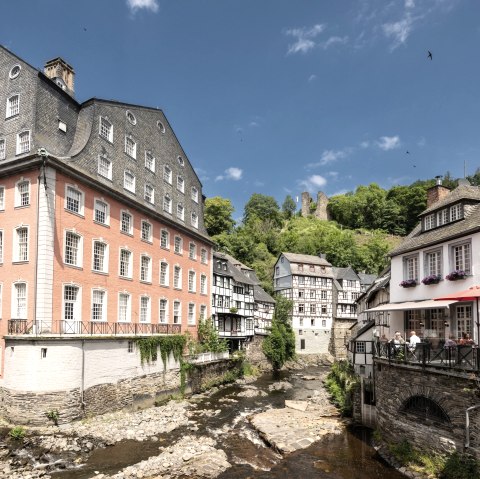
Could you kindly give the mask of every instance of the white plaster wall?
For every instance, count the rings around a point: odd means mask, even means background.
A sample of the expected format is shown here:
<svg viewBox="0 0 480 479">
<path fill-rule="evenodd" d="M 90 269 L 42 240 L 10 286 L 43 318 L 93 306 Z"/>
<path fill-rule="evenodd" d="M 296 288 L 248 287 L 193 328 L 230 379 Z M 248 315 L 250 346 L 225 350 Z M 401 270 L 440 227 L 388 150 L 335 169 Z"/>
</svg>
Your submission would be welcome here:
<svg viewBox="0 0 480 479">
<path fill-rule="evenodd" d="M 5 359 L 5 374 L 2 386 L 11 390 L 39 392 L 49 392 L 67 390 L 81 387 L 82 377 L 82 341 L 21 341 L 9 340 L 7 344 Z M 119 380 L 136 377 L 157 372 L 163 372 L 164 368 L 160 355 L 156 363 L 141 365 L 139 350 L 134 347 L 134 353 L 128 353 L 128 340 L 85 340 L 83 345 L 84 349 L 84 389 L 100 384 L 109 383 L 115 383 Z M 178 368 L 179 364 L 170 357 L 167 363 L 167 370 Z M 45 358 L 41 357 L 41 348 L 47 348 L 47 354 Z"/>
<path fill-rule="evenodd" d="M 303 330 L 303 334 L 301 335 L 298 334 L 298 330 L 295 330 L 296 348 L 297 354 L 328 354 L 331 335 L 329 330 L 317 330 L 311 329 L 307 331 Z M 301 341 L 303 338 L 305 341 L 305 349 L 301 349 Z"/>
</svg>

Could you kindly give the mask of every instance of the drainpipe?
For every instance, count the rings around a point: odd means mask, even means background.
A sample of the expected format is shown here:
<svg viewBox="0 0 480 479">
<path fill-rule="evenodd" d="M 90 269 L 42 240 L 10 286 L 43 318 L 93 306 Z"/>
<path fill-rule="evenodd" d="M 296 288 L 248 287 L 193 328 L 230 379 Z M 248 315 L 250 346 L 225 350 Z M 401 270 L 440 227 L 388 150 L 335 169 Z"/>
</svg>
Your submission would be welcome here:
<svg viewBox="0 0 480 479">
<path fill-rule="evenodd" d="M 82 409 L 85 409 L 84 394 L 85 373 L 85 351 L 84 349 L 85 341 L 86 340 L 82 339 L 82 359 L 81 380 L 81 387 L 80 391 L 81 397 L 81 405 Z"/>
<path fill-rule="evenodd" d="M 469 415 L 470 411 L 472 411 L 478 408 L 480 408 L 480 404 L 478 404 L 473 406 L 466 409 L 466 427 L 465 425 L 466 434 L 465 449 L 470 447 L 470 422 Z"/>
</svg>

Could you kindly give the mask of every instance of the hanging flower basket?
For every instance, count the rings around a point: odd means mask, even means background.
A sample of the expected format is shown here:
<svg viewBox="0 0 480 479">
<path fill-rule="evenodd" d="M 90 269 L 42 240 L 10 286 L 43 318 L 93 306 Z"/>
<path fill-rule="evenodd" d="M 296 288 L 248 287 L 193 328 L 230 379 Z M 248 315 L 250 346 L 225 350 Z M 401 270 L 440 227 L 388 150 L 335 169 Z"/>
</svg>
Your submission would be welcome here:
<svg viewBox="0 0 480 479">
<path fill-rule="evenodd" d="M 465 271 L 461 270 L 455 270 L 450 273 L 451 274 L 446 275 L 446 277 L 445 278 L 450 281 L 454 281 L 464 279 L 467 275 Z"/>
<path fill-rule="evenodd" d="M 438 284 L 441 279 L 441 276 L 439 275 L 430 275 L 422 279 L 422 283 L 426 285 Z"/>
<path fill-rule="evenodd" d="M 400 286 L 406 288 L 414 287 L 418 284 L 417 283 L 415 279 L 407 279 L 409 280 L 405 280 L 400 283 Z"/>
</svg>

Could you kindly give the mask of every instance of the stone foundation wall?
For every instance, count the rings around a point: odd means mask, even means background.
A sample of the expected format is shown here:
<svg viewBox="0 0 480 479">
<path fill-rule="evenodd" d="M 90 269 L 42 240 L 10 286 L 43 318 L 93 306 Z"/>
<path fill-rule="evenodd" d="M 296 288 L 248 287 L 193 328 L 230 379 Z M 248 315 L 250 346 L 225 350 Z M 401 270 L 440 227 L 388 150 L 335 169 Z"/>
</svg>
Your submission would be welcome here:
<svg viewBox="0 0 480 479">
<path fill-rule="evenodd" d="M 200 364 L 196 364 L 192 370 L 188 372 L 187 392 L 196 393 L 201 392 L 211 386 L 211 385 L 221 383 L 226 373 L 231 373 L 238 376 L 242 365 L 242 361 L 237 359 L 229 359 L 212 363 Z"/>
<path fill-rule="evenodd" d="M 262 348 L 263 342 L 266 336 L 255 335 L 250 343 L 248 343 L 248 349 L 246 349 L 246 360 L 262 370 L 272 370 L 271 365 L 263 353 Z"/>
<path fill-rule="evenodd" d="M 330 353 L 338 360 L 347 358 L 347 348 L 345 344 L 345 335 L 350 336 L 350 327 L 358 321 L 355 319 L 340 319 L 334 318 L 331 334 L 329 349 Z"/>
<path fill-rule="evenodd" d="M 480 391 L 474 376 L 458 373 L 424 370 L 406 366 L 390 365 L 383 363 L 377 362 L 375 373 L 377 424 L 383 438 L 389 442 L 397 442 L 402 439 L 406 439 L 415 446 L 420 449 L 442 452 L 451 451 L 455 449 L 462 451 L 465 443 L 465 413 L 466 409 L 480 402 Z M 412 396 L 423 396 L 435 402 L 447 415 L 450 421 L 446 423 L 435 419 L 431 415 L 427 418 L 417 414 L 401 412 L 402 405 Z M 473 411 L 470 416 L 470 441 L 473 452 L 480 450 L 480 412 Z"/>
</svg>

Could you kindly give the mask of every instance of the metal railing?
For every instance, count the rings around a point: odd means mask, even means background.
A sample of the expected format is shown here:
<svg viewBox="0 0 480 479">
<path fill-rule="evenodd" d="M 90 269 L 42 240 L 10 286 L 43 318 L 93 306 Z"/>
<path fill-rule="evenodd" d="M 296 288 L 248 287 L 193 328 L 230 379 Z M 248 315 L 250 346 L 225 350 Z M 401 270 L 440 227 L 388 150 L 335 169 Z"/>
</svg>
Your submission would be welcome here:
<svg viewBox="0 0 480 479">
<path fill-rule="evenodd" d="M 419 343 L 412 349 L 408 343 L 400 345 L 389 343 L 376 342 L 374 346 L 374 358 L 386 359 L 391 362 L 433 367 L 455 369 L 466 371 L 480 371 L 480 359 L 479 348 L 475 345 L 460 345 L 445 347 L 446 346 L 434 348 L 430 343 Z"/>
<path fill-rule="evenodd" d="M 174 334 L 181 334 L 181 324 L 126 323 L 92 322 L 58 320 L 52 321 L 37 321 L 35 322 L 24 319 L 13 319 L 8 321 L 8 335 L 16 336 L 21 335 L 46 336 L 67 336 L 74 335 L 105 336 L 128 335 L 135 336 L 139 335 Z"/>
</svg>

